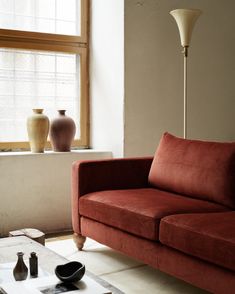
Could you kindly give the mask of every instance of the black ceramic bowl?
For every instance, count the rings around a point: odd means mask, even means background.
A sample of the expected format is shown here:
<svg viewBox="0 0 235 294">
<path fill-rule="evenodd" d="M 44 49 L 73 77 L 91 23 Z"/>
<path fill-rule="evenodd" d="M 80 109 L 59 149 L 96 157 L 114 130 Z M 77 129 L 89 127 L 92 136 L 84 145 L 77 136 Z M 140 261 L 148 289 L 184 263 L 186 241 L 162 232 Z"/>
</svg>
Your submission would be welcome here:
<svg viewBox="0 0 235 294">
<path fill-rule="evenodd" d="M 69 283 L 75 282 L 81 280 L 85 273 L 85 265 L 84 265 L 81 263 L 76 261 L 72 261 L 62 265 L 58 265 L 55 269 L 55 273 L 56 275 L 61 281 Z"/>
</svg>

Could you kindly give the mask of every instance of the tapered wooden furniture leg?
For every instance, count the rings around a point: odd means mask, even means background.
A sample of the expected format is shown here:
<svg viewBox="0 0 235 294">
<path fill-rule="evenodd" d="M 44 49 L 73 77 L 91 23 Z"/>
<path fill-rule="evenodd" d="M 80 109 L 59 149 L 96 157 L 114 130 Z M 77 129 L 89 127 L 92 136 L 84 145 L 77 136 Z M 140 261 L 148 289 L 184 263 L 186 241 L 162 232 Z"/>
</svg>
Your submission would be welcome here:
<svg viewBox="0 0 235 294">
<path fill-rule="evenodd" d="M 86 240 L 86 237 L 85 237 L 80 234 L 74 233 L 73 235 L 73 239 L 78 249 L 79 250 L 81 251 L 83 247 Z"/>
</svg>

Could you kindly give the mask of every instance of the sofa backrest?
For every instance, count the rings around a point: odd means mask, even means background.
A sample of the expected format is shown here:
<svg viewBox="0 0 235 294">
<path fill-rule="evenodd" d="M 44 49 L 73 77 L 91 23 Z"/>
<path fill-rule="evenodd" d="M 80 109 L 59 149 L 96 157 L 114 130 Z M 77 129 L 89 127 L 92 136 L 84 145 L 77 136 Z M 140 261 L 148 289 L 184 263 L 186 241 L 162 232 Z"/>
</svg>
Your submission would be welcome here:
<svg viewBox="0 0 235 294">
<path fill-rule="evenodd" d="M 225 143 L 183 139 L 174 136 L 166 132 L 161 139 L 160 143 L 156 151 L 151 167 L 149 175 L 149 183 L 153 186 L 166 190 L 196 198 L 214 202 L 227 206 L 234 209 L 235 207 L 235 142 L 225 142 Z"/>
</svg>

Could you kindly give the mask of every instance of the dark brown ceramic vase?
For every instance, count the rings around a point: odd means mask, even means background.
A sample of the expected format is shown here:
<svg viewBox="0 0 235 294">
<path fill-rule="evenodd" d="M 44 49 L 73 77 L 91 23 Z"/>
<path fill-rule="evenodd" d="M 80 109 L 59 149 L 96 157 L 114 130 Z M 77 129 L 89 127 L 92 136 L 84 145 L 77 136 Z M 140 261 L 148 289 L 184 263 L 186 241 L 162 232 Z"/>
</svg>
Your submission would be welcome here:
<svg viewBox="0 0 235 294">
<path fill-rule="evenodd" d="M 16 265 L 13 270 L 13 274 L 16 281 L 26 280 L 28 273 L 28 269 L 24 262 L 23 257 L 24 253 L 23 252 L 19 252 L 17 253 L 18 259 Z"/>
<path fill-rule="evenodd" d="M 73 119 L 65 115 L 65 110 L 58 110 L 59 115 L 51 121 L 49 134 L 52 147 L 53 150 L 59 152 L 69 152 L 71 149 L 71 145 L 75 135 L 76 129 L 75 123 L 74 123 Z"/>
</svg>

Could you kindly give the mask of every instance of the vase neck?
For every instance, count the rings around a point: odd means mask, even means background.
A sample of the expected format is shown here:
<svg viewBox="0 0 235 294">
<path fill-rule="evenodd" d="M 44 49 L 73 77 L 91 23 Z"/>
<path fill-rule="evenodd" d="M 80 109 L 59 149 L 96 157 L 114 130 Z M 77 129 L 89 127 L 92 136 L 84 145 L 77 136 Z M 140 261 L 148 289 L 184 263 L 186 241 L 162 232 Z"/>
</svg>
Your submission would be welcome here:
<svg viewBox="0 0 235 294">
<path fill-rule="evenodd" d="M 24 252 L 23 254 L 23 252 L 19 252 L 17 253 L 18 259 L 23 259 Z"/>
<path fill-rule="evenodd" d="M 43 109 L 33 109 L 33 112 L 37 114 L 42 114 L 43 113 Z"/>
<path fill-rule="evenodd" d="M 65 115 L 66 110 L 58 110 L 58 113 L 61 115 Z"/>
</svg>

